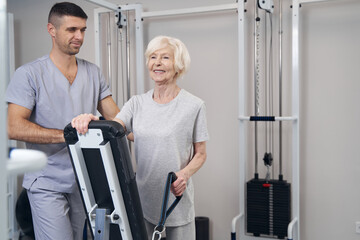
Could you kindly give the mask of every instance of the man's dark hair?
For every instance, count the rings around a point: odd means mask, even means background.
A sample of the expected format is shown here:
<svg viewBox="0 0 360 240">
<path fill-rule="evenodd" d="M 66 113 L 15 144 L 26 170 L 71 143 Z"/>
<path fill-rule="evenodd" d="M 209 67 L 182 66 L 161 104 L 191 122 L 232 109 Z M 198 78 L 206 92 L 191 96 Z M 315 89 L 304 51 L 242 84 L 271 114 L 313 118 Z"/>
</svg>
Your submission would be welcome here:
<svg viewBox="0 0 360 240">
<path fill-rule="evenodd" d="M 58 19 L 64 16 L 70 16 L 77 17 L 85 19 L 89 18 L 88 17 L 81 7 L 73 3 L 69 2 L 62 2 L 54 4 L 49 13 L 48 19 L 48 23 L 52 24 L 56 27 L 58 27 L 58 23 L 57 19 Z"/>
</svg>

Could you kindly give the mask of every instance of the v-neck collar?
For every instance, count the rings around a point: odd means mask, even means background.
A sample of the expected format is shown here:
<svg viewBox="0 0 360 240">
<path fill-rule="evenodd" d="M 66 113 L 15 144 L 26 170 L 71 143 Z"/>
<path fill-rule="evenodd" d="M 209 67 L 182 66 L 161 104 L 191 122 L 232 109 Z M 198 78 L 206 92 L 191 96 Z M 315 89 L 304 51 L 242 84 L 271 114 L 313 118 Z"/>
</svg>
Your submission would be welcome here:
<svg viewBox="0 0 360 240">
<path fill-rule="evenodd" d="M 50 55 L 48 55 L 48 57 L 51 63 L 60 74 L 67 82 L 70 87 L 73 86 L 76 81 L 77 77 L 78 78 L 80 67 L 80 65 L 77 57 L 75 57 L 77 66 L 77 70 L 75 78 L 71 84 L 70 82 L 67 78 L 60 70 L 55 64 L 50 57 Z"/>
</svg>

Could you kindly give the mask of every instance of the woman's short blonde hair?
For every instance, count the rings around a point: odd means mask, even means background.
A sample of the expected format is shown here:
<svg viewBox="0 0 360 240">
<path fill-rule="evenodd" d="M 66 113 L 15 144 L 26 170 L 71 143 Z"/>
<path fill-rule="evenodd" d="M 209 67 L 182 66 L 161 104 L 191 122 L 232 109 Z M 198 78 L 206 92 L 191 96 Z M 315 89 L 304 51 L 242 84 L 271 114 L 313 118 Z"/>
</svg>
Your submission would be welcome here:
<svg viewBox="0 0 360 240">
<path fill-rule="evenodd" d="M 152 54 L 156 51 L 165 47 L 169 46 L 173 49 L 174 53 L 174 65 L 175 71 L 177 74 L 176 78 L 180 77 L 181 76 L 185 73 L 186 73 L 189 68 L 191 60 L 190 57 L 189 53 L 184 43 L 178 39 L 176 38 L 165 36 L 157 36 L 150 41 L 145 52 L 146 64 L 147 65 L 148 65 L 149 59 Z"/>
</svg>

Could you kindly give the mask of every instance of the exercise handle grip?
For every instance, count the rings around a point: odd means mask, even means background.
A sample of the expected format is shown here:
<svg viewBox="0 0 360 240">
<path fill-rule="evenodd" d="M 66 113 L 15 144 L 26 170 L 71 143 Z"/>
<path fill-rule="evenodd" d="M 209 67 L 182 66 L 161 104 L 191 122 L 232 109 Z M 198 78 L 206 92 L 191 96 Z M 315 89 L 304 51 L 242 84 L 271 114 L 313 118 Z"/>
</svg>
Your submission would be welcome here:
<svg viewBox="0 0 360 240">
<path fill-rule="evenodd" d="M 178 178 L 174 172 L 171 172 L 167 175 L 171 175 L 171 184 L 175 182 L 177 179 Z M 178 196 L 175 197 L 180 200 L 182 197 L 182 195 Z"/>
<path fill-rule="evenodd" d="M 175 182 L 177 179 L 177 177 L 175 173 L 173 172 L 168 173 L 171 175 L 171 183 Z"/>
<path fill-rule="evenodd" d="M 275 116 L 250 116 L 250 121 L 275 121 Z"/>
</svg>

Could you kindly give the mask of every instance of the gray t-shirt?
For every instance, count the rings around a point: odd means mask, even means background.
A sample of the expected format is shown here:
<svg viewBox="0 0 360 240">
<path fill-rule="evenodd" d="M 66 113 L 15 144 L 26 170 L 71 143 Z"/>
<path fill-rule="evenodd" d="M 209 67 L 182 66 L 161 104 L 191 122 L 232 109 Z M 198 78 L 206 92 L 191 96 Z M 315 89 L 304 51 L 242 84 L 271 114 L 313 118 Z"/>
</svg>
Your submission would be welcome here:
<svg viewBox="0 0 360 240">
<path fill-rule="evenodd" d="M 6 102 L 13 103 L 22 106 L 32 111 L 30 121 L 35 123 L 45 128 L 58 129 L 63 130 L 66 125 L 76 116 L 83 113 L 91 113 L 96 114 L 98 102 L 111 94 L 109 87 L 97 66 L 84 60 L 77 58 L 78 70 L 75 80 L 71 85 L 65 77 L 54 64 L 48 54 L 30 63 L 24 65 L 17 69 L 12 79 L 9 84 L 6 94 Z M 38 186 L 45 189 L 61 192 L 71 192 L 76 183 L 68 151 L 65 143 L 53 144 L 40 144 L 26 143 L 26 148 L 43 151 L 48 157 L 48 164 L 45 168 L 38 172 L 25 174 L 23 184 L 24 187 L 28 189 L 35 180 Z"/>
<path fill-rule="evenodd" d="M 137 169 L 136 178 L 145 219 L 154 224 L 159 222 L 164 188 L 168 172 L 176 172 L 183 168 L 188 164 L 192 157 L 192 151 L 193 143 L 206 141 L 209 139 L 207 127 L 205 103 L 202 100 L 182 89 L 177 96 L 177 97 L 167 104 L 158 104 L 153 99 L 153 89 L 144 94 L 132 97 L 123 107 L 117 118 L 121 119 L 125 124 L 128 132 L 133 132 L 134 136 L 135 153 L 137 165 Z M 192 181 L 190 177 L 187 188 L 179 204 L 166 221 L 166 226 L 180 226 L 188 223 L 193 220 L 195 216 L 194 209 L 194 191 Z M 169 205 L 174 199 L 173 193 L 171 194 Z"/>
</svg>

